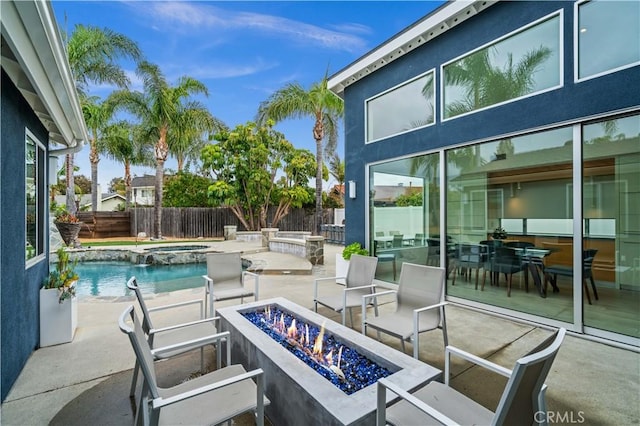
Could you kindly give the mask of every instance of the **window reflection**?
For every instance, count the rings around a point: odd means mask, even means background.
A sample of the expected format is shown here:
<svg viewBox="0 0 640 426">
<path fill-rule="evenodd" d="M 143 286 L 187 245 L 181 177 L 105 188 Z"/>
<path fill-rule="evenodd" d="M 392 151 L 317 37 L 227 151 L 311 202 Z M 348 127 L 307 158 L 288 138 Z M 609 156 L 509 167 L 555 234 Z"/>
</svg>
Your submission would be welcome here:
<svg viewBox="0 0 640 426">
<path fill-rule="evenodd" d="M 370 166 L 370 246 L 373 252 L 378 258 L 378 268 L 376 278 L 397 283 L 402 263 L 406 262 L 439 266 L 440 262 L 439 242 L 437 239 L 440 233 L 439 214 L 440 191 L 438 178 L 439 168 L 439 154 L 432 154 L 399 160 Z"/>
<path fill-rule="evenodd" d="M 443 67 L 444 91 L 443 95 L 444 101 L 443 115 L 444 119 L 450 118 L 560 85 L 560 18 L 556 16 L 536 25 L 455 61 Z"/>
<path fill-rule="evenodd" d="M 434 108 L 433 104 L 434 94 L 434 71 L 430 72 L 414 80 L 367 101 L 366 105 L 367 121 L 367 138 L 368 142 L 429 125 L 434 123 Z"/>
<path fill-rule="evenodd" d="M 602 74 L 602 73 L 640 62 L 640 1 L 598 1 L 594 0 L 581 4 L 578 10 L 578 35 L 577 33 L 579 58 L 578 78 L 583 78 Z"/>
</svg>

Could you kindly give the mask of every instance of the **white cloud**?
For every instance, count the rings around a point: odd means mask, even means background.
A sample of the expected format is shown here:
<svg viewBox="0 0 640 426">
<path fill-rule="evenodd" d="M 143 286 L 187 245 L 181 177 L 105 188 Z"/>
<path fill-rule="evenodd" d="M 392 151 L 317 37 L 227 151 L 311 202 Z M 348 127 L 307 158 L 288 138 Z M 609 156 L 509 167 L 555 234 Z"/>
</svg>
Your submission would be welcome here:
<svg viewBox="0 0 640 426">
<path fill-rule="evenodd" d="M 367 46 L 366 40 L 352 33 L 366 33 L 371 31 L 367 27 L 356 24 L 343 24 L 334 26 L 335 30 L 329 29 L 282 17 L 251 12 L 237 12 L 224 9 L 216 6 L 181 2 L 155 2 L 127 3 L 146 16 L 153 28 L 169 28 L 173 31 L 191 33 L 206 30 L 210 36 L 211 32 L 236 30 L 240 32 L 255 31 L 275 37 L 283 37 L 296 43 L 310 43 L 331 49 L 350 52 L 362 52 Z M 170 26 L 164 25 L 157 21 L 166 21 Z"/>
</svg>

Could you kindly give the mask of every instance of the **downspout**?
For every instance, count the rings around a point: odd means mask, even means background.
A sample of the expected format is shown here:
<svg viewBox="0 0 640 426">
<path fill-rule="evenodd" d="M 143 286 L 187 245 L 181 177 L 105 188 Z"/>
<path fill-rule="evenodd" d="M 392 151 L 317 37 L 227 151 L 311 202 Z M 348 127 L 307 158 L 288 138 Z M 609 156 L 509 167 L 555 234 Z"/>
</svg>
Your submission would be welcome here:
<svg viewBox="0 0 640 426">
<path fill-rule="evenodd" d="M 74 146 L 56 150 L 51 150 L 48 154 L 49 158 L 54 157 L 57 159 L 58 157 L 70 154 L 74 154 L 80 151 L 85 145 L 85 141 L 81 139 L 76 139 Z M 75 194 L 71 193 L 70 187 L 68 186 L 69 182 L 67 182 L 66 199 L 66 205 L 69 206 L 75 205 Z M 51 180 L 48 184 L 51 185 Z"/>
</svg>

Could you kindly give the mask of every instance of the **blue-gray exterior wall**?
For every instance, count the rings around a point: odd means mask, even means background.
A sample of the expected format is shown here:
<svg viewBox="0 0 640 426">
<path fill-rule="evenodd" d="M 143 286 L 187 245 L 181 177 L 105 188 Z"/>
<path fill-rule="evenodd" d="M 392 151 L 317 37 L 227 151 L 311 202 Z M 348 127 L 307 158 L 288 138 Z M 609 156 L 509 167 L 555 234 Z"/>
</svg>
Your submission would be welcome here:
<svg viewBox="0 0 640 426">
<path fill-rule="evenodd" d="M 356 241 L 365 243 L 367 206 L 365 197 L 366 165 L 370 163 L 496 136 L 554 124 L 613 111 L 640 106 L 640 67 L 638 66 L 578 83 L 574 83 L 574 63 L 573 36 L 574 2 L 546 1 L 503 1 L 493 6 L 346 88 L 344 92 L 345 108 L 345 150 L 346 180 L 357 181 L 358 191 L 356 199 L 345 199 L 346 244 Z M 436 68 L 436 88 L 440 88 L 440 65 L 560 9 L 563 10 L 563 73 L 564 85 L 557 89 L 441 123 L 440 111 L 437 107 L 435 125 L 365 145 L 365 100 L 431 69 Z M 440 105 L 440 92 L 436 90 L 436 105 Z"/>
<path fill-rule="evenodd" d="M 26 224 L 25 220 L 25 129 L 29 129 L 34 136 L 46 146 L 48 139 L 48 133 L 3 69 L 1 77 L 0 166 L 0 224 L 0 312 L 1 326 L 0 343 L 1 380 L 0 389 L 1 398 L 3 402 L 31 354 L 39 344 L 39 289 L 44 278 L 48 272 L 47 258 L 25 269 Z"/>
</svg>

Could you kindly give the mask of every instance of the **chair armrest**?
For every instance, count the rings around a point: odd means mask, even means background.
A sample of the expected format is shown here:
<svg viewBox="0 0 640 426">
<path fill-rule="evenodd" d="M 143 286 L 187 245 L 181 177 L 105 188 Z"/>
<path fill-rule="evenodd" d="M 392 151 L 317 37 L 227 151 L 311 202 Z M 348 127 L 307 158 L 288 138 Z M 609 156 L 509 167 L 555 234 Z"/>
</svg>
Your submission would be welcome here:
<svg viewBox="0 0 640 426">
<path fill-rule="evenodd" d="M 148 333 L 151 335 L 164 332 L 189 326 L 201 323 L 204 323 L 214 321 L 219 321 L 221 317 L 211 317 L 203 319 L 175 325 L 154 329 L 150 329 Z"/>
<path fill-rule="evenodd" d="M 206 275 L 202 275 L 202 276 L 205 280 L 207 282 L 213 282 L 213 280 L 209 277 Z"/>
<path fill-rule="evenodd" d="M 255 300 L 259 300 L 259 275 L 255 273 L 247 271 L 243 271 L 242 274 L 242 282 L 244 286 L 244 282 L 245 276 L 249 276 L 253 278 L 254 280 L 254 294 Z"/>
<path fill-rule="evenodd" d="M 377 425 L 382 425 L 386 424 L 386 389 L 388 389 L 421 411 L 430 416 L 440 423 L 447 425 L 457 425 L 456 422 L 427 404 L 396 385 L 384 378 L 378 380 L 378 385 L 377 390 L 378 394 L 377 399 Z"/>
<path fill-rule="evenodd" d="M 228 341 L 230 337 L 230 332 L 229 331 L 213 334 L 200 338 L 182 342 L 175 344 L 163 347 L 152 349 L 151 352 L 154 356 L 158 355 L 161 356 L 165 353 L 185 349 L 198 349 L 202 347 L 222 341 Z M 230 350 L 230 345 L 227 343 L 228 350 Z"/>
<path fill-rule="evenodd" d="M 362 296 L 362 323 L 361 330 L 362 334 L 366 334 L 366 313 L 367 315 L 366 305 L 368 304 L 367 299 L 375 299 L 374 303 L 377 307 L 378 303 L 377 301 L 377 297 L 389 294 L 395 294 L 397 300 L 397 290 L 387 290 L 380 292 L 374 293 Z M 376 312 L 377 315 L 377 309 Z"/>
<path fill-rule="evenodd" d="M 343 279 L 347 277 L 337 276 L 335 277 L 330 277 L 316 278 L 314 281 L 313 289 L 313 293 L 314 301 L 317 300 L 318 292 L 318 283 L 322 281 L 328 281 L 333 280 L 335 283 L 335 280 L 339 279 Z"/>
<path fill-rule="evenodd" d="M 204 313 L 203 300 L 190 300 L 188 301 L 175 303 L 173 304 L 159 306 L 148 309 L 149 312 L 154 312 L 164 310 L 181 307 L 187 306 L 195 304 L 199 304 L 201 313 L 200 318 L 204 317 L 203 313 Z"/>
<path fill-rule="evenodd" d="M 361 290 L 369 288 L 375 289 L 376 287 L 375 283 L 370 285 L 362 286 L 345 288 L 343 291 L 346 293 L 347 292 L 358 290 Z"/>
<path fill-rule="evenodd" d="M 415 309 L 414 312 L 415 313 L 419 314 L 419 313 L 432 309 L 444 306 L 448 304 L 448 302 L 441 302 L 436 304 L 420 308 Z"/>
<path fill-rule="evenodd" d="M 153 408 L 156 409 L 181 401 L 212 391 L 228 386 L 232 384 L 263 375 L 263 369 L 256 369 L 227 379 L 226 379 L 186 392 L 167 398 L 160 397 L 153 400 Z"/>
<path fill-rule="evenodd" d="M 454 355 L 499 374 L 508 378 L 512 375 L 512 370 L 508 369 L 490 361 L 484 359 L 458 348 L 451 346 L 447 346 L 445 349 L 445 384 L 449 385 L 450 369 L 450 359 L 452 355 Z"/>
</svg>

